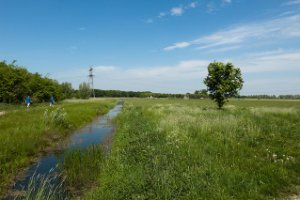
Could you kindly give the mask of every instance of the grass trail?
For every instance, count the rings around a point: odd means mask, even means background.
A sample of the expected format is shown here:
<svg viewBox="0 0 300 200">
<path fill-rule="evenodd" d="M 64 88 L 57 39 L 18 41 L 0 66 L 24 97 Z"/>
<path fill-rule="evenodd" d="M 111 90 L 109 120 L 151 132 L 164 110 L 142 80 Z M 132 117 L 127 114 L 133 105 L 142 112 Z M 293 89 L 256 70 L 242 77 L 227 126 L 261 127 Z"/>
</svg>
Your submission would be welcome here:
<svg viewBox="0 0 300 200">
<path fill-rule="evenodd" d="M 127 100 L 123 111 L 117 118 L 117 133 L 114 138 L 112 151 L 110 156 L 103 165 L 99 178 L 99 186 L 84 197 L 88 199 L 272 199 L 296 192 L 295 185 L 300 185 L 300 101 L 233 100 L 220 112 L 211 101 L 157 100 Z"/>
</svg>

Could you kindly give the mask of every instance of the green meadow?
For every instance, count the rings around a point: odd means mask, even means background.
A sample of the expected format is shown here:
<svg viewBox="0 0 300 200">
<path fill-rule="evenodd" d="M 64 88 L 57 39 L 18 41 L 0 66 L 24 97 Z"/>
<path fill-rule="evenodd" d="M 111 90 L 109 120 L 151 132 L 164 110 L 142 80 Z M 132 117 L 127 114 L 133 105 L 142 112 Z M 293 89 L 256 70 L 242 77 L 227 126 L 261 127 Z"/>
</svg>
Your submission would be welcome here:
<svg viewBox="0 0 300 200">
<path fill-rule="evenodd" d="M 66 151 L 64 160 L 59 166 L 65 181 L 64 183 L 71 199 L 146 199 L 289 199 L 294 195 L 299 195 L 300 171 L 300 101 L 286 100 L 265 100 L 231 99 L 220 111 L 212 100 L 150 99 L 136 99 L 126 99 L 122 111 L 114 120 L 116 131 L 113 137 L 110 152 L 102 152 L 102 145 L 92 146 L 86 149 Z M 30 162 L 33 157 L 47 146 L 51 146 L 58 138 L 63 138 L 77 128 L 91 121 L 95 116 L 104 114 L 115 104 L 116 100 L 101 100 L 99 101 L 65 101 L 51 109 L 48 105 L 38 105 L 29 109 L 6 108 L 6 114 L 0 117 L 0 124 L 1 132 L 0 136 L 1 174 L 1 194 L 16 173 Z M 46 185 L 34 199 L 42 199 L 48 195 Z"/>
<path fill-rule="evenodd" d="M 223 199 L 286 199 L 297 193 L 297 187 L 300 183 L 300 101 L 266 100 L 230 100 L 223 110 L 218 110 L 213 102 L 208 100 L 178 100 L 136 99 L 134 100 L 126 100 L 122 113 L 116 118 L 117 131 L 114 137 L 110 155 L 105 159 L 101 156 L 102 163 L 97 178 L 97 187 L 84 195 L 84 199 Z"/>
<path fill-rule="evenodd" d="M 112 108 L 116 102 L 115 100 L 100 100 L 74 100 L 64 101 L 51 107 L 47 104 L 35 104 L 29 108 L 22 106 L 2 104 L 0 106 L 0 111 L 6 112 L 0 116 L 0 199 L 7 191 L 8 186 L 13 183 L 13 178 L 19 174 L 38 154 L 51 148 L 57 144 L 57 142 L 61 140 L 78 128 L 90 122 L 98 115 L 102 115 Z"/>
</svg>

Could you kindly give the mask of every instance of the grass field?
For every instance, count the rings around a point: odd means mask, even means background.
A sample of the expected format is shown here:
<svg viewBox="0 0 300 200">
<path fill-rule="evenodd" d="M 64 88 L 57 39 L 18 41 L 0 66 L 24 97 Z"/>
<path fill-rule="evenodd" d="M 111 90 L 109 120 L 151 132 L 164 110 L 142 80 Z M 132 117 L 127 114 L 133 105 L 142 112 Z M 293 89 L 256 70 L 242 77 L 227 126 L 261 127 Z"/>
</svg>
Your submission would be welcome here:
<svg viewBox="0 0 300 200">
<path fill-rule="evenodd" d="M 28 109 L 24 106 L 0 105 L 0 111 L 5 111 L 4 115 L 0 116 L 0 198 L 4 195 L 6 188 L 12 180 L 13 177 L 37 155 L 37 153 L 54 144 L 56 141 L 61 139 L 76 129 L 93 120 L 95 116 L 105 114 L 116 102 L 116 100 L 105 100 L 80 101 L 66 101 L 58 104 L 50 108 L 48 104 L 37 104 Z"/>
<path fill-rule="evenodd" d="M 137 99 L 126 101 L 123 111 L 116 119 L 117 129 L 110 156 L 103 162 L 98 179 L 98 187 L 85 195 L 85 199 L 239 199 L 284 199 L 296 192 L 296 186 L 300 184 L 300 101 L 266 100 L 232 100 L 226 105 L 224 110 L 217 110 L 215 104 L 208 100 L 147 100 Z"/>
</svg>

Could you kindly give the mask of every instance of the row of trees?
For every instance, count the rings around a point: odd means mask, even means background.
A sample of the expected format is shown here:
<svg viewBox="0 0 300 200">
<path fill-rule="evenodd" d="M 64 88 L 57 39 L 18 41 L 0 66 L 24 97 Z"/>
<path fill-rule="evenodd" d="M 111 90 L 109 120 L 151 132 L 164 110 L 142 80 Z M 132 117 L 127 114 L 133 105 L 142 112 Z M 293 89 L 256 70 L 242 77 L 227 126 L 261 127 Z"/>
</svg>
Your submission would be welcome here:
<svg viewBox="0 0 300 200">
<path fill-rule="evenodd" d="M 159 93 L 154 93 L 150 91 L 143 91 L 141 92 L 137 91 L 138 92 L 133 91 L 129 91 L 113 90 L 105 90 L 95 89 L 95 96 L 98 97 L 129 97 L 148 98 L 152 97 L 155 98 L 182 98 L 186 97 L 194 99 L 207 98 L 208 98 L 207 90 L 198 90 L 193 94 L 188 93 L 186 94 L 179 94 Z"/>
<path fill-rule="evenodd" d="M 79 98 L 88 99 L 91 95 L 91 89 L 89 84 L 84 82 L 79 85 L 79 90 L 73 90 L 71 83 L 67 82 L 60 84 L 55 80 L 43 76 L 37 73 L 30 73 L 25 68 L 15 65 L 15 62 L 8 64 L 3 61 L 0 64 L 0 102 L 11 103 L 22 103 L 27 95 L 31 96 L 34 102 L 43 102 L 49 100 L 50 96 L 54 96 L 56 100 L 59 100 L 67 98 Z M 235 67 L 232 63 L 213 62 L 208 65 L 208 76 L 203 80 L 207 87 L 207 90 L 197 90 L 192 94 L 179 94 L 153 93 L 149 91 L 137 92 L 131 91 L 109 90 L 105 90 L 95 89 L 95 97 L 122 97 L 157 98 L 185 98 L 196 99 L 211 98 L 216 102 L 219 108 L 222 108 L 225 103 L 230 97 L 251 98 L 269 98 L 292 99 L 299 99 L 300 95 L 282 95 L 278 96 L 272 95 L 262 95 L 242 96 L 238 96 L 243 85 L 243 81 L 240 69 Z"/>
<path fill-rule="evenodd" d="M 71 83 L 65 82 L 60 84 L 55 80 L 45 77 L 40 74 L 36 73 L 31 73 L 26 69 L 15 64 L 15 62 L 9 64 L 4 61 L 0 61 L 0 102 L 9 103 L 19 103 L 24 102 L 25 97 L 29 95 L 33 102 L 45 102 L 49 100 L 50 96 L 54 96 L 56 100 L 60 100 L 68 98 L 79 98 L 86 99 L 91 97 L 91 89 L 88 83 L 81 83 L 78 90 L 73 90 Z M 158 98 L 181 98 L 188 97 L 193 99 L 204 98 L 208 98 L 207 90 L 201 90 L 197 91 L 193 94 L 188 93 L 186 94 L 175 94 L 159 93 L 155 93 L 148 91 L 137 92 L 133 91 L 109 90 L 105 90 L 95 89 L 95 97 L 128 97 L 151 98 L 149 97 Z"/>
<path fill-rule="evenodd" d="M 16 66 L 15 62 L 8 64 L 4 61 L 0 61 L 0 102 L 9 103 L 19 103 L 23 102 L 26 96 L 30 95 L 33 102 L 43 102 L 49 100 L 50 96 L 54 96 L 58 100 L 69 98 L 71 97 L 74 91 L 70 83 L 64 83 L 60 84 L 55 80 L 45 77 L 37 73 L 31 73 L 26 69 L 22 67 Z"/>
</svg>

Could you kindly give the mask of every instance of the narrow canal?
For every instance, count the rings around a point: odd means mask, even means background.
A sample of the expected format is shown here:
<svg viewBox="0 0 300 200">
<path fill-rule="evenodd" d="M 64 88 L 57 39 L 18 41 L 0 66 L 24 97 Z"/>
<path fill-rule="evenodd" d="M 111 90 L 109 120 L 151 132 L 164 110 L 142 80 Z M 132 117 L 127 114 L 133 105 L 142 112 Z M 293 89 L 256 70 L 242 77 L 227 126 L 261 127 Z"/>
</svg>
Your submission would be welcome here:
<svg viewBox="0 0 300 200">
<path fill-rule="evenodd" d="M 61 181 L 59 176 L 60 172 L 59 168 L 57 167 L 59 163 L 63 161 L 64 157 L 64 153 L 67 149 L 69 151 L 75 149 L 84 149 L 93 145 L 102 144 L 106 138 L 110 136 L 114 131 L 114 126 L 111 120 L 122 110 L 123 101 L 119 101 L 116 106 L 112 109 L 105 115 L 98 118 L 91 123 L 80 129 L 75 132 L 63 143 L 61 145 L 60 151 L 50 152 L 46 154 L 39 158 L 38 162 L 29 167 L 22 179 L 18 180 L 14 185 L 12 189 L 12 196 L 7 199 L 15 199 L 17 193 L 20 198 L 22 195 L 22 191 L 26 191 L 30 188 L 39 188 L 42 180 L 46 177 L 50 181 L 54 188 L 61 184 Z M 56 191 L 63 194 L 58 194 L 62 198 L 66 197 L 65 196 L 63 187 L 60 191 Z"/>
</svg>

